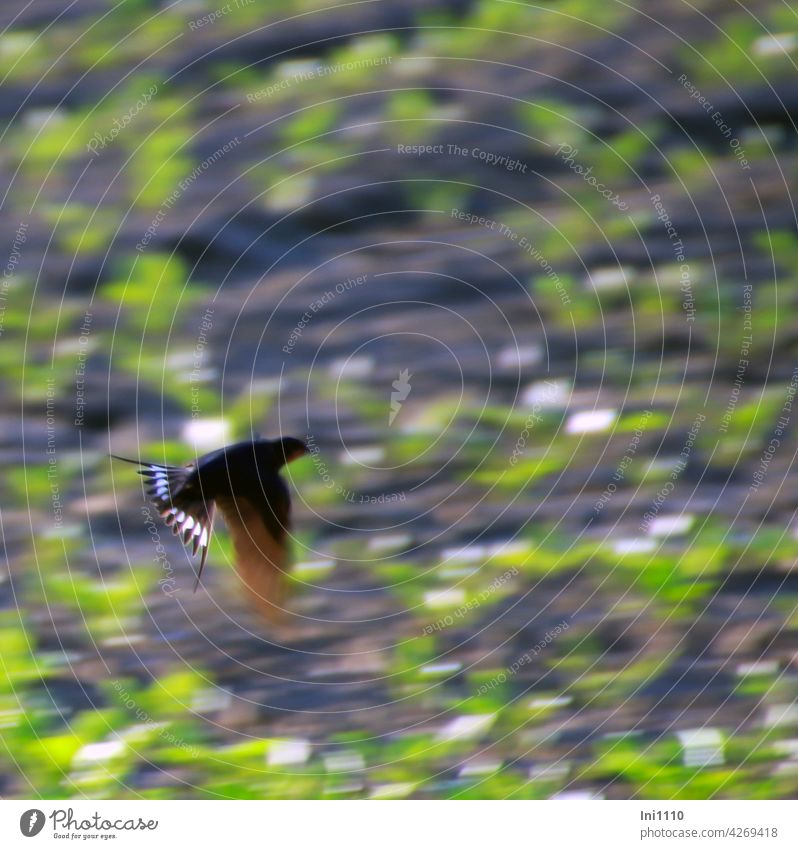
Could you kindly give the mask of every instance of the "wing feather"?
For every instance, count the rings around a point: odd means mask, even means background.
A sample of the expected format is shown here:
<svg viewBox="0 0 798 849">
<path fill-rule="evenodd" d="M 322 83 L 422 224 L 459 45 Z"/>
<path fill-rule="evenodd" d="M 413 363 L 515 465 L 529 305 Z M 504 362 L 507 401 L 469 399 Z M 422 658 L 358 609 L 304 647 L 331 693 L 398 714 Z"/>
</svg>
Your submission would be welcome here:
<svg viewBox="0 0 798 849">
<path fill-rule="evenodd" d="M 193 465 L 182 467 L 140 462 L 121 457 L 116 458 L 140 465 L 139 474 L 145 477 L 147 495 L 175 535 L 179 535 L 183 544 L 189 547 L 193 557 L 201 550 L 200 566 L 197 572 L 194 590 L 198 587 L 205 564 L 213 530 L 214 503 L 202 498 L 201 490 L 191 485 L 195 470 Z"/>
</svg>

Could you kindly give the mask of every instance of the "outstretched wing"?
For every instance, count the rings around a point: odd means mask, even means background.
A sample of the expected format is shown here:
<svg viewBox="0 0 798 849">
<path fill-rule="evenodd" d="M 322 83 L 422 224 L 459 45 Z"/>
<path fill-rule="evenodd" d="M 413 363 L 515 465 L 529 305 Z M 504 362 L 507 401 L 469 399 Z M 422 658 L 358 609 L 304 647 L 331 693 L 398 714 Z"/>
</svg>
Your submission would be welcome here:
<svg viewBox="0 0 798 849">
<path fill-rule="evenodd" d="M 191 547 L 194 557 L 201 550 L 201 558 L 194 589 L 198 586 L 206 560 L 212 534 L 215 506 L 213 501 L 207 502 L 202 497 L 201 488 L 195 484 L 194 466 L 179 467 L 141 462 L 112 455 L 117 459 L 143 466 L 138 472 L 147 479 L 147 494 L 175 535 L 179 535 L 184 545 Z"/>
</svg>

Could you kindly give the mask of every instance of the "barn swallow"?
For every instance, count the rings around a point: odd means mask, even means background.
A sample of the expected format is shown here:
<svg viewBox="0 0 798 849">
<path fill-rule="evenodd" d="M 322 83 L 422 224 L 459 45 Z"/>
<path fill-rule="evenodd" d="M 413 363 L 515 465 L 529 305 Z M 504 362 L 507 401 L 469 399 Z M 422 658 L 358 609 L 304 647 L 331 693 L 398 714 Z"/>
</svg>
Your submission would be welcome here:
<svg viewBox="0 0 798 849">
<path fill-rule="evenodd" d="M 202 551 L 194 589 L 199 585 L 211 538 L 216 508 L 220 511 L 231 534 L 238 574 L 254 605 L 263 614 L 272 619 L 280 608 L 285 572 L 289 564 L 290 499 L 288 490 L 278 471 L 285 465 L 309 452 L 307 446 L 299 439 L 288 437 L 274 440 L 262 439 L 238 443 L 204 455 L 194 463 L 181 467 L 142 462 L 112 455 L 110 456 L 144 467 L 138 472 L 147 479 L 147 494 L 167 523 L 194 555 Z"/>
</svg>

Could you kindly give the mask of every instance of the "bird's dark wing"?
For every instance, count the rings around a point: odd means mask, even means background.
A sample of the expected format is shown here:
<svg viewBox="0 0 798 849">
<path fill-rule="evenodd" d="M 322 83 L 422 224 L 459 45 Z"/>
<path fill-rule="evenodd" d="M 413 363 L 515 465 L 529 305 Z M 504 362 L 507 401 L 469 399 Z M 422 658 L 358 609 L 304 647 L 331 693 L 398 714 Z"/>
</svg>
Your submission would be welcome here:
<svg viewBox="0 0 798 849">
<path fill-rule="evenodd" d="M 290 507 L 287 491 L 280 480 L 279 485 L 262 497 L 237 496 L 218 498 L 217 502 L 230 532 L 234 548 L 237 572 L 254 606 L 270 620 L 280 619 L 285 587 L 285 575 L 289 565 L 288 531 Z"/>
<path fill-rule="evenodd" d="M 193 556 L 201 550 L 201 558 L 195 584 L 195 590 L 199 583 L 206 560 L 212 534 L 215 506 L 213 501 L 206 501 L 202 496 L 201 488 L 196 485 L 195 466 L 179 467 L 141 462 L 111 455 L 117 459 L 143 466 L 138 472 L 147 479 L 147 494 L 175 535 L 179 535 L 185 546 L 191 547 Z"/>
</svg>

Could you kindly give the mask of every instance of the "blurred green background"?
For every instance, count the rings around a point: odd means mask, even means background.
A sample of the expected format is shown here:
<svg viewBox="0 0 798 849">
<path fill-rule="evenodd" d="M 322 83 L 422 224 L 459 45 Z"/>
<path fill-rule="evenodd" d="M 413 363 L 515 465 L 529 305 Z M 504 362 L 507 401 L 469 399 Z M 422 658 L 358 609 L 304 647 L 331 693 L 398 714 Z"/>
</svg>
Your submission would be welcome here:
<svg viewBox="0 0 798 849">
<path fill-rule="evenodd" d="M 798 382 L 798 241 L 795 212 L 798 8 L 791 2 L 511 2 L 504 0 L 314 2 L 44 0 L 3 4 L 0 41 L 4 266 L 0 288 L 2 565 L 0 592 L 0 796 L 30 798 L 794 798 L 798 790 L 798 538 L 793 400 Z M 148 508 L 133 468 L 110 465 L 108 452 L 176 463 L 256 431 L 312 439 L 314 454 L 287 469 L 295 505 L 295 569 L 285 625 L 270 628 L 250 613 L 237 590 L 226 532 L 219 525 L 202 589 L 193 595 L 190 559 Z"/>
</svg>

